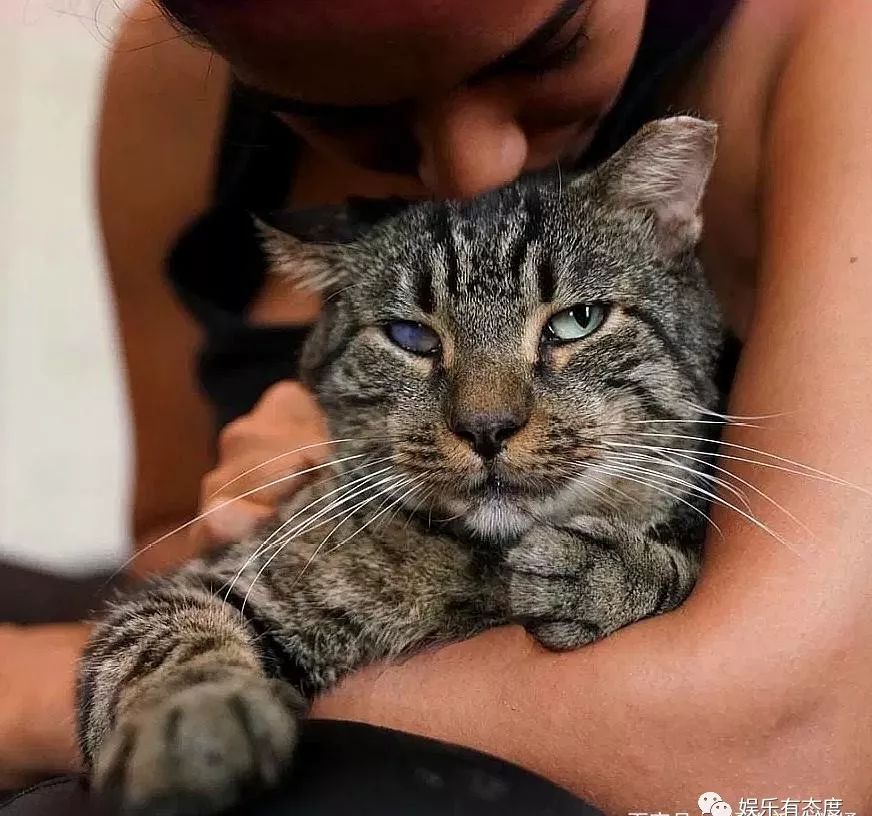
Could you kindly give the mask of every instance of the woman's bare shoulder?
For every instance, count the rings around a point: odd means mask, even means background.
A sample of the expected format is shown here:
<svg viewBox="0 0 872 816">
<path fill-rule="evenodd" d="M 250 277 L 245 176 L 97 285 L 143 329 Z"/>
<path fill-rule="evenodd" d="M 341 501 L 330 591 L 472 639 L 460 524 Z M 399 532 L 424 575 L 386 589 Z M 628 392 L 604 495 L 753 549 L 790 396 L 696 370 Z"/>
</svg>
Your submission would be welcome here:
<svg viewBox="0 0 872 816">
<path fill-rule="evenodd" d="M 124 15 L 107 61 L 97 143 L 98 205 L 108 271 L 112 283 L 135 425 L 137 471 L 133 496 L 134 534 L 146 541 L 156 537 L 151 531 L 173 526 L 195 512 L 201 479 L 211 465 L 211 418 L 191 374 L 199 339 L 199 329 L 175 299 L 165 275 L 165 257 L 185 226 L 208 207 L 227 94 L 228 69 L 221 59 L 190 41 L 163 18 L 154 4 L 145 0 Z M 185 448 L 180 454 L 176 440 L 184 440 Z"/>
<path fill-rule="evenodd" d="M 789 53 L 806 20 L 821 0 L 769 0 L 761 4 L 745 0 L 736 4 L 728 21 L 679 89 L 675 99 L 670 100 L 676 108 L 690 110 L 719 123 L 718 157 L 706 196 L 705 207 L 706 231 L 701 251 L 704 262 L 734 331 L 744 336 L 754 295 L 759 251 L 759 195 L 766 175 L 765 150 L 774 98 Z"/>
<path fill-rule="evenodd" d="M 175 215 L 179 209 L 195 210 L 202 206 L 208 194 L 226 97 L 228 70 L 225 63 L 212 52 L 193 42 L 166 19 L 151 0 L 143 0 L 122 18 L 107 64 L 103 93 L 98 150 L 101 192 L 110 193 L 113 182 L 123 179 L 128 193 L 145 202 L 154 197 L 161 198 L 162 209 L 166 209 L 168 193 L 179 200 L 177 206 L 169 208 Z"/>
</svg>

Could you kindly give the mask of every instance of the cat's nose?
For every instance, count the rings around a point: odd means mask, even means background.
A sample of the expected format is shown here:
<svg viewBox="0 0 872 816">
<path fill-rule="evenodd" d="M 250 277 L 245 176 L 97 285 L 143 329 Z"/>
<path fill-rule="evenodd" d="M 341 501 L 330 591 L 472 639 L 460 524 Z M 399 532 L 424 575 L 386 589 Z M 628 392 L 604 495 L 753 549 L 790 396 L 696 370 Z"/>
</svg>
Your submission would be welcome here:
<svg viewBox="0 0 872 816">
<path fill-rule="evenodd" d="M 528 417 L 514 412 L 471 412 L 454 415 L 450 423 L 451 430 L 470 445 L 475 452 L 485 459 L 493 459 L 504 447 L 508 440 L 524 427 Z"/>
</svg>

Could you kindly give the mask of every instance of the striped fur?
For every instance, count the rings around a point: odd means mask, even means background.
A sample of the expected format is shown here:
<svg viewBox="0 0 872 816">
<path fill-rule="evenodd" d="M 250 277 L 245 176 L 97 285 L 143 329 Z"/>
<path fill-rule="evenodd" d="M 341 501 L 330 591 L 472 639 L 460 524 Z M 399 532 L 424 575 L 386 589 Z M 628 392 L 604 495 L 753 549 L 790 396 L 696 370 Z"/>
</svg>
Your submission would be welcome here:
<svg viewBox="0 0 872 816">
<path fill-rule="evenodd" d="M 501 623 L 520 622 L 550 649 L 571 649 L 682 602 L 695 581 L 704 529 L 699 496 L 689 489 L 623 481 L 601 465 L 603 440 L 650 420 L 687 420 L 667 427 L 687 436 L 706 435 L 693 406 L 714 407 L 718 396 L 713 380 L 722 336 L 717 309 L 692 250 L 699 232 L 698 205 L 713 156 L 713 128 L 693 119 L 673 119 L 651 125 L 603 168 L 570 180 L 544 174 L 472 201 L 416 205 L 349 242 L 320 246 L 270 231 L 267 241 L 277 266 L 326 290 L 324 311 L 304 351 L 304 378 L 317 394 L 336 439 L 336 466 L 282 509 L 284 548 L 274 528 L 120 600 L 98 624 L 82 664 L 78 709 L 82 750 L 100 788 L 119 792 L 128 811 L 170 814 L 218 812 L 238 801 L 246 790 L 274 785 L 290 759 L 305 702 L 360 666 L 465 637 Z M 448 425 L 455 413 L 510 410 L 524 419 L 493 464 L 487 465 Z M 539 341 L 548 316 L 579 303 L 609 304 L 608 318 L 598 332 L 576 343 L 551 347 Z M 382 327 L 397 319 L 425 322 L 440 334 L 443 349 L 431 357 L 415 356 L 393 344 Z M 583 488 L 594 475 L 610 495 Z M 694 450 L 697 443 L 675 437 L 672 446 Z"/>
</svg>

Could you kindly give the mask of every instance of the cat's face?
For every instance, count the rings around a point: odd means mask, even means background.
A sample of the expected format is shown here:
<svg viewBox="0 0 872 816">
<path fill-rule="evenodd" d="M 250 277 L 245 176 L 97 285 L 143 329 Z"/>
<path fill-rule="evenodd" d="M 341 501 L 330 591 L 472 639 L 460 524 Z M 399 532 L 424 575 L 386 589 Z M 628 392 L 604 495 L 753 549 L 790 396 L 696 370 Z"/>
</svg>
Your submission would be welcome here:
<svg viewBox="0 0 872 816">
<path fill-rule="evenodd" d="M 696 120 L 675 118 L 651 127 L 596 174 L 561 180 L 558 176 L 520 183 L 471 202 L 419 205 L 381 225 L 356 242 L 332 247 L 305 245 L 274 235 L 269 240 L 280 264 L 327 288 L 325 310 L 304 354 L 305 376 L 323 404 L 335 438 L 357 440 L 342 447 L 342 453 L 363 454 L 406 479 L 386 483 L 386 500 L 408 493 L 407 506 L 433 507 L 438 517 L 461 517 L 470 528 L 485 535 L 512 535 L 538 519 L 612 512 L 650 518 L 668 504 L 669 485 L 627 479 L 626 451 L 613 447 L 629 434 L 678 427 L 662 421 L 693 416 L 692 405 L 711 407 L 716 397 L 711 378 L 721 337 L 716 308 L 691 252 L 699 233 L 698 205 L 713 153 L 714 129 Z"/>
</svg>

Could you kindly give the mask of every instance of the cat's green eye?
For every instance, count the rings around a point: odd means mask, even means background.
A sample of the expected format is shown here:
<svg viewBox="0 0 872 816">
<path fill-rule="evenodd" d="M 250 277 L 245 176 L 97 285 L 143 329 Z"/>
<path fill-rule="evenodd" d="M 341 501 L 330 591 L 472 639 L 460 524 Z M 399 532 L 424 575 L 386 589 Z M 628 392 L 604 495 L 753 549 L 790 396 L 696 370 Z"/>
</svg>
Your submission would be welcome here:
<svg viewBox="0 0 872 816">
<path fill-rule="evenodd" d="M 607 307 L 601 304 L 592 303 L 590 304 L 578 304 L 551 317 L 544 329 L 542 337 L 544 342 L 557 344 L 576 341 L 587 337 L 601 327 L 607 315 Z"/>
</svg>

